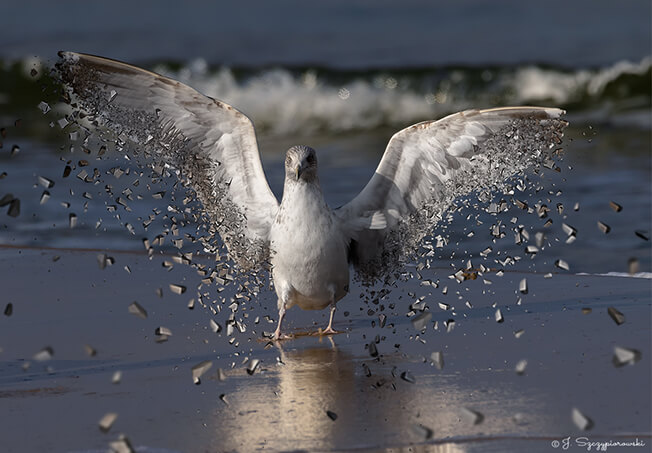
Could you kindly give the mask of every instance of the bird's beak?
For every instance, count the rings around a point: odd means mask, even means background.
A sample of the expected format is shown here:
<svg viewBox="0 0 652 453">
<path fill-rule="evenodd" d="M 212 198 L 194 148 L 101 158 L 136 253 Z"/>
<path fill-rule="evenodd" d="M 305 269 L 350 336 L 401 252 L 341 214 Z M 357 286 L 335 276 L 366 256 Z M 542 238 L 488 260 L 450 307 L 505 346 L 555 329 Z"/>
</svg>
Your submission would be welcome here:
<svg viewBox="0 0 652 453">
<path fill-rule="evenodd" d="M 299 179 L 302 172 L 302 168 L 301 164 L 298 164 L 295 168 L 295 172 L 296 180 L 298 180 Z"/>
</svg>

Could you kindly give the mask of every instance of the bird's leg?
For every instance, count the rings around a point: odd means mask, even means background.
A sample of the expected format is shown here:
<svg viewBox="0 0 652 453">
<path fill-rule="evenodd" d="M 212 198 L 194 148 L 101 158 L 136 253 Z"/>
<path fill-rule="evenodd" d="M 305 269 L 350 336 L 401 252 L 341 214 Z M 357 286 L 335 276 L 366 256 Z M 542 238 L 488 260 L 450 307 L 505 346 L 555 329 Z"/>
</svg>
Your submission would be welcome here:
<svg viewBox="0 0 652 453">
<path fill-rule="evenodd" d="M 335 311 L 336 311 L 336 307 L 335 302 L 332 302 L 331 305 L 329 322 L 327 328 L 320 333 L 322 334 L 329 335 L 338 333 L 337 331 L 332 328 L 332 324 Z"/>
<path fill-rule="evenodd" d="M 282 323 L 286 311 L 285 304 L 283 301 L 279 301 L 281 302 L 279 309 L 279 319 L 277 327 L 273 335 L 272 339 L 275 340 L 286 338 L 286 337 L 281 335 L 281 331 Z"/>
<path fill-rule="evenodd" d="M 329 285 L 330 297 L 331 301 L 330 306 L 330 316 L 328 325 L 326 329 L 320 332 L 320 335 L 329 335 L 339 333 L 332 328 L 332 323 L 334 315 L 336 308 L 335 287 L 333 285 Z"/>
<path fill-rule="evenodd" d="M 291 296 L 292 288 L 286 282 L 280 281 L 277 287 L 277 291 L 279 316 L 278 325 L 272 337 L 272 340 L 278 340 L 291 338 L 291 336 L 283 335 L 281 332 L 282 322 L 284 318 L 286 310 L 289 304 L 289 300 Z"/>
</svg>

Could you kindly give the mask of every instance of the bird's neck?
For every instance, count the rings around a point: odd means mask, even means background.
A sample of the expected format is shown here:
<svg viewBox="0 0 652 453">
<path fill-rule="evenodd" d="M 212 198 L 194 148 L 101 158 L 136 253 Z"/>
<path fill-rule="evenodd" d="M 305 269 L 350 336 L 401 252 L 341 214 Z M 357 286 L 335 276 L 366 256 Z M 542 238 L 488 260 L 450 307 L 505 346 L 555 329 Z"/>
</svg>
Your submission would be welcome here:
<svg viewBox="0 0 652 453">
<path fill-rule="evenodd" d="M 309 182 L 298 180 L 300 181 L 286 180 L 284 186 L 283 196 L 281 201 L 281 205 L 287 205 L 289 203 L 295 204 L 298 202 L 302 202 L 309 201 L 320 206 L 325 205 L 323 195 L 318 178 L 315 178 Z"/>
</svg>

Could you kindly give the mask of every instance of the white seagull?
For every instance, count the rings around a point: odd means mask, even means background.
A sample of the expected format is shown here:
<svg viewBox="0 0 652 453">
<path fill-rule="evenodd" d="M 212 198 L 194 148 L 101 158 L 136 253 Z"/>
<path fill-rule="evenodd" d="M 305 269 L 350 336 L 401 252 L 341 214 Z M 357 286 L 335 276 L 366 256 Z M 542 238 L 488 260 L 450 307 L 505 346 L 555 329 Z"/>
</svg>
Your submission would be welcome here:
<svg viewBox="0 0 652 453">
<path fill-rule="evenodd" d="M 101 57 L 61 51 L 57 69 L 73 98 L 94 121 L 135 142 L 157 161 L 176 169 L 183 181 L 191 185 L 210 217 L 214 233 L 220 234 L 230 257 L 244 270 L 258 269 L 269 263 L 278 300 L 279 317 L 274 339 L 284 338 L 281 329 L 286 310 L 295 305 L 310 310 L 330 308 L 329 322 L 323 334 L 334 334 L 333 319 L 336 303 L 349 292 L 349 269 L 352 265 L 362 279 L 373 280 L 389 273 L 402 260 L 410 257 L 435 226 L 455 198 L 479 190 L 483 191 L 498 187 L 508 178 L 542 162 L 549 162 L 567 123 L 560 118 L 565 112 L 557 108 L 513 107 L 462 111 L 436 121 L 425 121 L 403 129 L 392 137 L 372 178 L 360 193 L 348 203 L 333 210 L 325 202 L 319 182 L 316 151 L 306 146 L 294 146 L 286 152 L 283 194 L 280 205 L 269 187 L 261 163 L 253 124 L 249 118 L 231 106 L 206 96 L 180 82 L 128 64 Z"/>
</svg>

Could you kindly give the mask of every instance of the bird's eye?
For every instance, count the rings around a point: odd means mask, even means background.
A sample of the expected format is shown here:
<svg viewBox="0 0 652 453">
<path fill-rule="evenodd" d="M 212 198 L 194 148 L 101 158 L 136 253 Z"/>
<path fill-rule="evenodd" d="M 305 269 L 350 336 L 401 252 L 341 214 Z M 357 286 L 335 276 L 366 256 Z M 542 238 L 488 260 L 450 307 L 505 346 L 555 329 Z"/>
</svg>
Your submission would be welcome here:
<svg viewBox="0 0 652 453">
<path fill-rule="evenodd" d="M 315 157 L 314 155 L 310 155 L 307 157 L 307 161 L 309 164 L 313 164 L 315 161 Z"/>
</svg>

